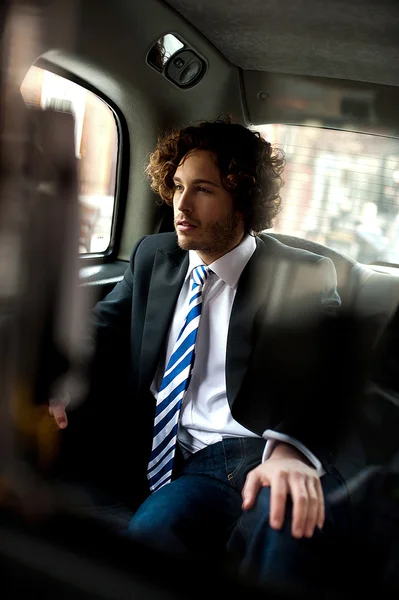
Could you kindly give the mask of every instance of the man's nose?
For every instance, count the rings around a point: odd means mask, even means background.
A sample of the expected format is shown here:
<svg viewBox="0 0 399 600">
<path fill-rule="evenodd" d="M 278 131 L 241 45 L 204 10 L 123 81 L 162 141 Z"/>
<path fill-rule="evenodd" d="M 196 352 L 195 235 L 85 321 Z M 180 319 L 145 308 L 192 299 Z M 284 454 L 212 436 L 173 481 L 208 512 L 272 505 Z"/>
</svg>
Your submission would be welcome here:
<svg viewBox="0 0 399 600">
<path fill-rule="evenodd" d="M 190 190 L 186 189 L 180 195 L 178 199 L 177 207 L 179 211 L 184 212 L 188 212 L 192 210 L 192 196 L 190 192 Z"/>
</svg>

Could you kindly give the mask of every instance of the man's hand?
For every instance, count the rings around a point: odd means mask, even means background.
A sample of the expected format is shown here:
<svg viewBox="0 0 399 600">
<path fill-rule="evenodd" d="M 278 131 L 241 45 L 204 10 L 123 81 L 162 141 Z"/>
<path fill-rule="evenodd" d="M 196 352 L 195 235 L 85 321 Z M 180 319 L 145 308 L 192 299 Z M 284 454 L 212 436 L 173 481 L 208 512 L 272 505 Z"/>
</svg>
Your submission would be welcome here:
<svg viewBox="0 0 399 600">
<path fill-rule="evenodd" d="M 294 538 L 312 537 L 316 526 L 323 527 L 325 517 L 324 498 L 319 476 L 316 471 L 302 454 L 289 444 L 280 443 L 273 452 L 270 458 L 248 473 L 242 492 L 243 502 L 242 506 L 243 510 L 248 510 L 254 506 L 258 492 L 262 487 L 270 486 L 270 526 L 277 530 L 281 528 L 284 521 L 287 497 L 289 493 L 293 501 L 292 534 Z"/>
<path fill-rule="evenodd" d="M 65 403 L 55 400 L 51 400 L 49 406 L 49 412 L 50 416 L 53 416 L 55 421 L 57 425 L 60 429 L 64 429 L 68 426 L 68 421 L 65 408 Z"/>
</svg>

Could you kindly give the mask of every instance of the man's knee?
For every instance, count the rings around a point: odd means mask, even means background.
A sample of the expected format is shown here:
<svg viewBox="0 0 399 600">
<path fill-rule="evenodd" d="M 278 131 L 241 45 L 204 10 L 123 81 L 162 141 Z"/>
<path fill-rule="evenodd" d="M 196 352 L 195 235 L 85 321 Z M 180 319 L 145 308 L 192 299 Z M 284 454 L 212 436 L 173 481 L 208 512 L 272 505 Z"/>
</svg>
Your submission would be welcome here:
<svg viewBox="0 0 399 600">
<path fill-rule="evenodd" d="M 333 530 L 336 535 L 345 535 L 347 528 L 349 506 L 349 502 L 346 490 L 341 482 L 329 475 L 325 475 L 321 480 L 323 489 L 325 508 L 325 523 L 323 529 L 327 534 Z M 259 492 L 255 505 L 251 510 L 244 512 L 242 518 L 249 526 L 252 524 L 257 527 L 270 528 L 271 496 L 270 487 L 263 487 Z M 279 531 L 283 533 L 291 534 L 293 514 L 293 503 L 289 493 L 286 499 L 285 513 L 283 525 Z M 338 503 L 335 494 L 339 492 L 340 499 Z M 316 536 L 320 530 L 316 525 L 315 532 Z"/>
<path fill-rule="evenodd" d="M 175 519 L 174 512 L 168 506 L 163 503 L 161 498 L 157 498 L 153 495 L 146 499 L 143 503 L 137 510 L 131 519 L 128 526 L 128 533 L 133 536 L 138 537 L 150 537 L 160 535 L 163 529 L 168 529 L 172 526 Z"/>
<path fill-rule="evenodd" d="M 265 533 L 270 527 L 271 499 L 270 487 L 263 487 L 259 492 L 254 506 L 253 508 L 244 512 L 241 518 L 241 530 L 249 535 L 254 530 L 258 531 L 263 530 Z M 286 502 L 285 515 L 283 525 L 280 531 L 284 533 L 291 530 L 292 514 L 292 502 L 290 497 L 288 495 Z"/>
<path fill-rule="evenodd" d="M 176 554 L 181 550 L 180 541 L 176 535 L 175 519 L 172 513 L 142 505 L 130 521 L 126 532 L 126 536 L 137 542 L 142 543 L 159 551 Z"/>
</svg>

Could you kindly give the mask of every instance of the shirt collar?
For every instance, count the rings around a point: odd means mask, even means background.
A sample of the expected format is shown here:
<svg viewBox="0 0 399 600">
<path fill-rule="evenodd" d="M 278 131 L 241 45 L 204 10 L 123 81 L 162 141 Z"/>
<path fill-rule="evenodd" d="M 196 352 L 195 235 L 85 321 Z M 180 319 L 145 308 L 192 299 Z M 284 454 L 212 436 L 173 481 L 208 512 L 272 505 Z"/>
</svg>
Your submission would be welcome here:
<svg viewBox="0 0 399 600">
<path fill-rule="evenodd" d="M 208 268 L 233 289 L 237 288 L 238 281 L 246 265 L 254 252 L 256 248 L 256 244 L 255 237 L 248 234 L 246 234 L 240 244 L 227 253 L 212 263 L 208 265 Z M 191 275 L 193 269 L 203 263 L 196 251 L 190 249 L 189 254 L 189 266 L 185 280 Z"/>
</svg>

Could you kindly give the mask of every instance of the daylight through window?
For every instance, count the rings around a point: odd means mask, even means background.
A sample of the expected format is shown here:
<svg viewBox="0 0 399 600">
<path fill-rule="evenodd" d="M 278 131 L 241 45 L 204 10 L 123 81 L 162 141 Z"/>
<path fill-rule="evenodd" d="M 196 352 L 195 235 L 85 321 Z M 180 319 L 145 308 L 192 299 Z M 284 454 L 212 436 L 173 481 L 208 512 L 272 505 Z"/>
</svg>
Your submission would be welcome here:
<svg viewBox="0 0 399 600">
<path fill-rule="evenodd" d="M 102 253 L 106 251 L 110 243 L 115 196 L 117 158 L 118 154 L 118 132 L 113 112 L 106 103 L 93 93 L 63 77 L 32 65 L 21 87 L 21 92 L 26 104 L 44 109 L 48 107 L 71 112 L 75 118 L 75 150 L 78 163 L 78 188 L 80 212 L 80 230 L 79 253 Z"/>
<path fill-rule="evenodd" d="M 272 231 L 297 236 L 326 245 L 364 264 L 382 262 L 399 264 L 399 140 L 380 136 L 311 127 L 277 124 L 252 127 L 275 146 L 285 151 L 286 163 L 282 192 L 283 208 Z"/>
</svg>

